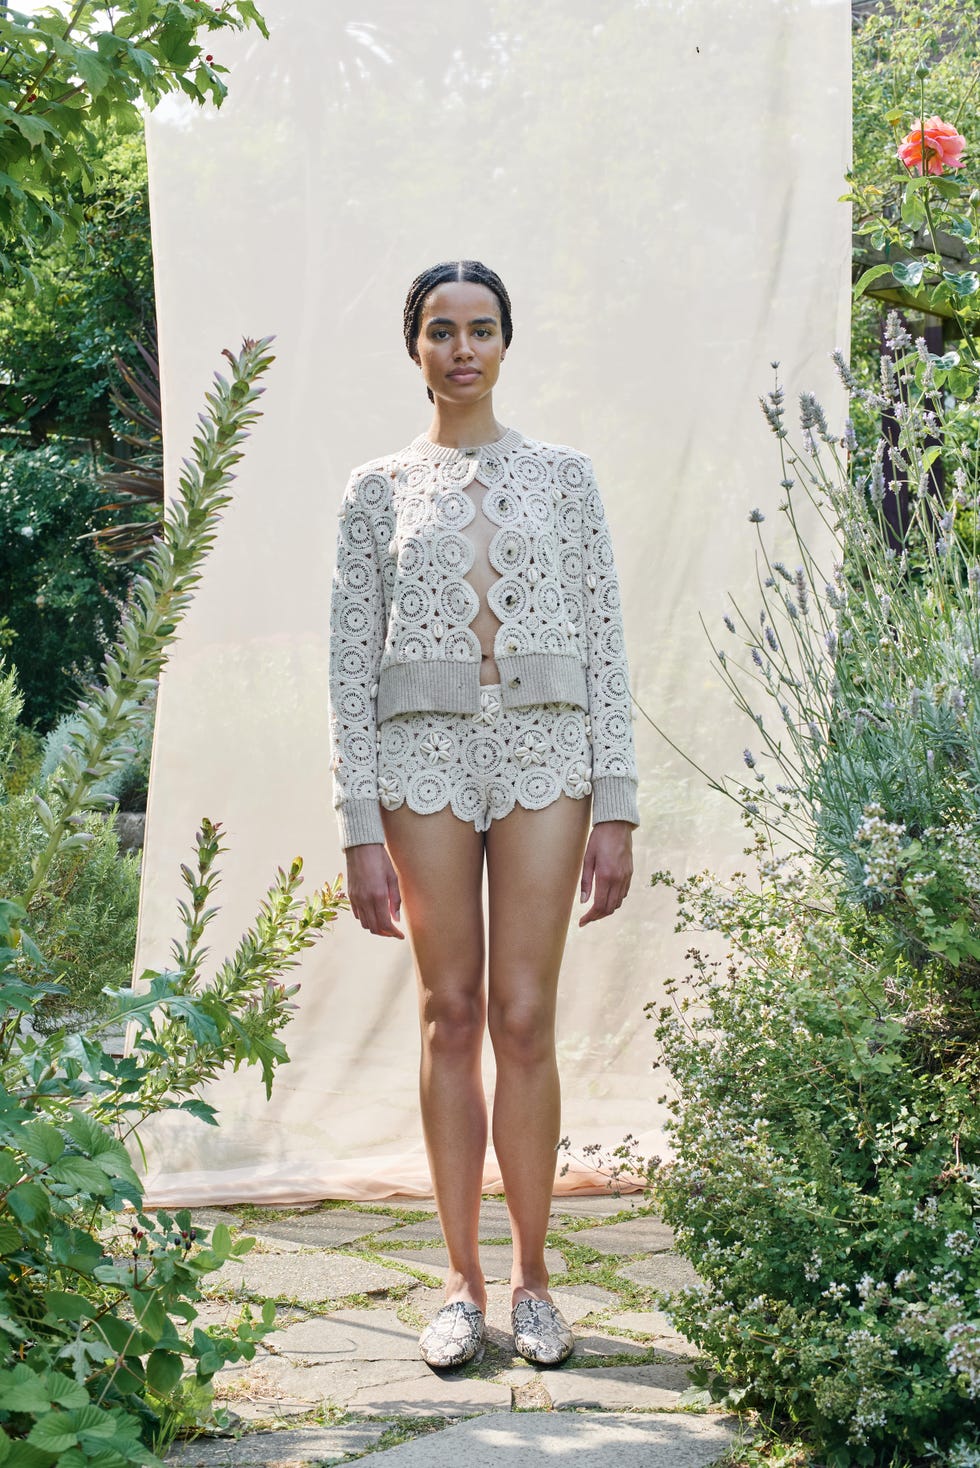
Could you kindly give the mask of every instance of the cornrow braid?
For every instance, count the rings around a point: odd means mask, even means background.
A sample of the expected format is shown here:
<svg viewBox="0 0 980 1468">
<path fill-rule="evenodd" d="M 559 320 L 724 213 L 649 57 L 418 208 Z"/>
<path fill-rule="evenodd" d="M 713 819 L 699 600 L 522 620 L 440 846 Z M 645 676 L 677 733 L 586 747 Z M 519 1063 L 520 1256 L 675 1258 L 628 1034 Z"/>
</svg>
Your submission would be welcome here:
<svg viewBox="0 0 980 1468">
<path fill-rule="evenodd" d="M 421 272 L 412 283 L 406 299 L 403 318 L 404 337 L 409 355 L 414 358 L 418 340 L 423 305 L 428 294 L 438 286 L 448 282 L 469 282 L 485 286 L 498 298 L 504 346 L 509 347 L 513 333 L 510 297 L 499 276 L 482 262 L 475 260 L 443 261 Z M 427 396 L 433 401 L 432 390 L 427 388 Z"/>
</svg>

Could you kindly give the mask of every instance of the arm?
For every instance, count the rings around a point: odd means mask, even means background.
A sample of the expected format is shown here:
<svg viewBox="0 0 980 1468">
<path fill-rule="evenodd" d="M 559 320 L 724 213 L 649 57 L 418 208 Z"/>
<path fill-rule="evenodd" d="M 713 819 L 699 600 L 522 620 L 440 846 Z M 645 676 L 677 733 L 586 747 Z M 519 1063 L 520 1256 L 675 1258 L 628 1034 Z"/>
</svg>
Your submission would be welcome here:
<svg viewBox="0 0 980 1468">
<path fill-rule="evenodd" d="M 348 867 L 347 890 L 354 916 L 372 933 L 403 937 L 392 921 L 398 916 L 400 900 L 396 874 L 386 851 L 378 797 L 376 693 L 385 633 L 385 598 L 380 564 L 372 521 L 359 496 L 361 477 L 351 474 L 340 506 L 336 564 L 332 587 L 330 613 L 329 691 L 334 803 Z"/>
<path fill-rule="evenodd" d="M 632 829 L 640 824 L 637 800 L 638 779 L 632 728 L 629 681 L 618 579 L 603 505 L 590 462 L 583 494 L 582 513 L 582 547 L 583 607 L 587 654 L 587 680 L 593 751 L 593 825 L 583 863 L 581 901 L 586 902 L 595 883 L 593 906 L 580 918 L 580 926 L 608 915 L 620 906 L 629 889 L 632 873 Z"/>
</svg>

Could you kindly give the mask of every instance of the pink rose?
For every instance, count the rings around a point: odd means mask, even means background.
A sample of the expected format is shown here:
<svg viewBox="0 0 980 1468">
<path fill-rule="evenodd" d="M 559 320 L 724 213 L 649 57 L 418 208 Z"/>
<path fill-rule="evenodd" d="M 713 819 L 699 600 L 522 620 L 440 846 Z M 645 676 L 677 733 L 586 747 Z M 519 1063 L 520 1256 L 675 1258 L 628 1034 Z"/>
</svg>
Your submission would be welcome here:
<svg viewBox="0 0 980 1468">
<path fill-rule="evenodd" d="M 930 175 L 939 175 L 946 169 L 957 169 L 962 166 L 962 155 L 967 140 L 952 126 L 937 116 L 933 116 L 911 130 L 898 146 L 897 155 L 908 168 L 921 174 L 923 170 L 923 134 L 926 159 L 926 169 Z"/>
</svg>

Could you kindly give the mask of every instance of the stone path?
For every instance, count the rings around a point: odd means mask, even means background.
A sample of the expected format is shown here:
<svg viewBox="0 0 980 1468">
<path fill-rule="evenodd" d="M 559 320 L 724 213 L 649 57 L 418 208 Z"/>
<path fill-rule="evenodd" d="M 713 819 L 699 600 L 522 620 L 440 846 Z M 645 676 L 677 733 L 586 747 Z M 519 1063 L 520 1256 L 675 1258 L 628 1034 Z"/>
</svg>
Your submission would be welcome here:
<svg viewBox="0 0 980 1468">
<path fill-rule="evenodd" d="M 553 1295 L 576 1330 L 576 1353 L 559 1369 L 535 1369 L 515 1354 L 509 1327 L 509 1223 L 502 1199 L 485 1199 L 481 1212 L 481 1254 L 488 1283 L 488 1341 L 483 1362 L 453 1373 L 434 1372 L 418 1358 L 418 1331 L 442 1302 L 447 1257 L 434 1207 L 427 1199 L 373 1205 L 323 1204 L 280 1211 L 255 1207 L 195 1210 L 194 1223 L 208 1229 L 223 1221 L 238 1235 L 255 1237 L 257 1245 L 210 1277 L 197 1325 L 232 1322 L 246 1301 L 276 1300 L 278 1328 L 258 1346 L 254 1361 L 228 1367 L 215 1378 L 215 1403 L 227 1409 L 232 1425 L 229 1435 L 175 1443 L 166 1458 L 176 1468 L 238 1468 L 247 1465 L 330 1465 L 384 1452 L 386 1468 L 425 1468 L 464 1463 L 470 1468 L 543 1468 L 563 1452 L 575 1452 L 576 1468 L 615 1461 L 618 1468 L 705 1468 L 726 1455 L 735 1425 L 709 1406 L 688 1380 L 694 1352 L 659 1309 L 658 1290 L 675 1288 L 696 1278 L 688 1263 L 673 1251 L 670 1231 L 633 1197 L 554 1200 L 548 1258 Z"/>
</svg>

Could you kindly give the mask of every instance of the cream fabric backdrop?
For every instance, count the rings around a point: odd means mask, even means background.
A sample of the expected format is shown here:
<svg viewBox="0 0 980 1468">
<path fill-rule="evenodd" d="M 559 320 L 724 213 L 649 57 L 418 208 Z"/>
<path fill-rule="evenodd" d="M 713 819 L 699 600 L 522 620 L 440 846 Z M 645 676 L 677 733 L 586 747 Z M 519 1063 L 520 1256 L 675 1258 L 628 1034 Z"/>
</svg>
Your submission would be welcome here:
<svg viewBox="0 0 980 1468">
<path fill-rule="evenodd" d="M 272 38 L 214 33 L 209 48 L 230 68 L 228 101 L 205 112 L 169 97 L 147 117 L 169 495 L 223 347 L 273 332 L 276 360 L 204 578 L 162 679 L 153 752 L 136 970 L 167 965 L 182 890 L 178 872 L 204 814 L 225 825 L 220 914 L 208 931 L 213 968 L 251 921 L 276 869 L 302 853 L 306 882 L 318 885 L 343 870 L 331 802 L 327 710 L 327 617 L 339 498 L 350 466 L 402 445 L 428 425 L 428 400 L 400 339 L 403 297 L 416 271 L 442 258 L 481 257 L 501 273 L 513 297 L 516 336 L 494 399 L 499 421 L 591 453 L 608 510 L 623 591 L 635 699 L 711 772 L 737 771 L 746 735 L 717 678 L 697 614 L 718 626 L 729 589 L 753 606 L 752 506 L 777 507 L 779 458 L 758 406 L 778 357 L 790 400 L 812 388 L 840 418 L 828 353 L 847 344 L 850 218 L 840 196 L 850 145 L 850 29 L 848 0 L 590 0 L 492 0 L 482 5 L 390 0 L 264 0 Z M 257 1072 L 229 1074 L 207 1094 L 221 1109 L 220 1129 L 172 1115 L 146 1127 L 148 1202 L 163 1205 L 428 1193 L 416 1100 L 417 1032 L 409 945 L 369 936 L 346 914 L 299 967 L 301 1009 L 284 1036 L 291 1055 L 267 1104 Z M 647 883 L 653 869 L 726 868 L 743 845 L 737 815 L 639 717 L 635 725 L 641 781 L 634 889 L 620 914 L 569 934 L 559 1016 L 565 1128 L 576 1147 L 636 1133 L 651 1152 L 660 1149 L 664 1076 L 653 1071 L 654 1037 L 643 1007 L 685 963 L 669 900 Z M 562 1190 L 596 1185 L 587 1161 L 560 1182 Z"/>
</svg>

